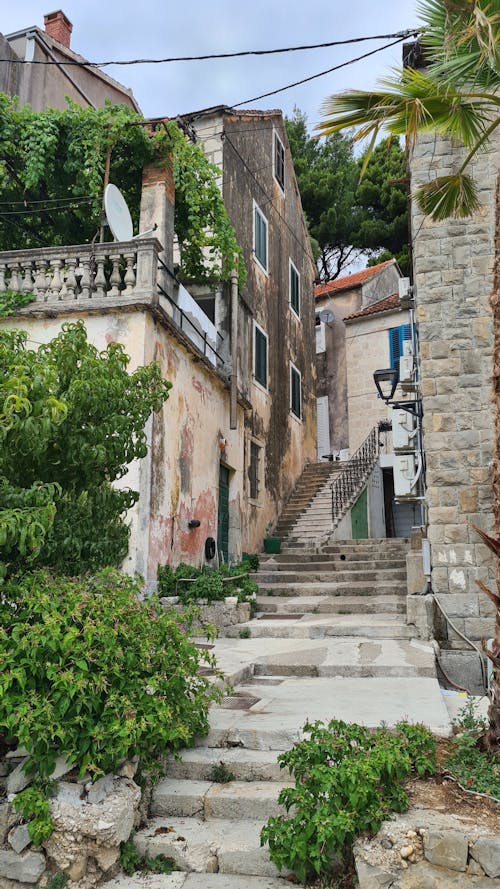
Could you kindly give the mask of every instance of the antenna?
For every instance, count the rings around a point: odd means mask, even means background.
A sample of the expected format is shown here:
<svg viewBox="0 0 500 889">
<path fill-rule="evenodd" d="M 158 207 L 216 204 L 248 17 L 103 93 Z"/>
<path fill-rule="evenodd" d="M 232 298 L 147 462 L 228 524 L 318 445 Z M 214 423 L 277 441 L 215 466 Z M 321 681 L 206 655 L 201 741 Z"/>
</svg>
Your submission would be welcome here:
<svg viewBox="0 0 500 889">
<path fill-rule="evenodd" d="M 133 237 L 133 226 L 131 216 L 126 202 L 120 190 L 114 184 L 107 184 L 104 194 L 104 205 L 108 224 L 113 236 L 116 241 L 130 241 Z"/>
<path fill-rule="evenodd" d="M 322 322 L 326 324 L 329 324 L 334 321 L 334 314 L 332 310 L 328 309 L 324 309 L 319 312 L 319 317 Z"/>
</svg>

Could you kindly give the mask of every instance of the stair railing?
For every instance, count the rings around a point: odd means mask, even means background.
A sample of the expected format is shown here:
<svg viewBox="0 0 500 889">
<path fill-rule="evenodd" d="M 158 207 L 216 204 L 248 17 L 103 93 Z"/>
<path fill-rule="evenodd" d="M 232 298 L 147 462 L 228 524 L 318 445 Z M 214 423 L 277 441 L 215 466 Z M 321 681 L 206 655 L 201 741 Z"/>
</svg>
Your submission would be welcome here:
<svg viewBox="0 0 500 889">
<path fill-rule="evenodd" d="M 335 529 L 360 492 L 364 483 L 368 478 L 377 461 L 379 452 L 379 443 L 378 426 L 375 426 L 360 446 L 339 473 L 331 485 L 332 531 Z"/>
</svg>

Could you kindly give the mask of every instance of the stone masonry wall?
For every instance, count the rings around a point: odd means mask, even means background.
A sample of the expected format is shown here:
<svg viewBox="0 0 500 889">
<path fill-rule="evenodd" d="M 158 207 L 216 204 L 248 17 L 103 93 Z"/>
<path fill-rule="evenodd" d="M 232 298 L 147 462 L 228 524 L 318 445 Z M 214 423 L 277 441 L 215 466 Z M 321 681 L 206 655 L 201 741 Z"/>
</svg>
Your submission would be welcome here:
<svg viewBox="0 0 500 889">
<path fill-rule="evenodd" d="M 488 531 L 492 529 L 492 502 L 491 469 L 494 450 L 494 411 L 491 380 L 492 369 L 493 323 L 489 300 L 493 285 L 495 230 L 495 190 L 500 158 L 499 144 L 476 159 L 472 172 L 479 185 L 480 209 L 471 218 L 434 223 L 423 217 L 416 203 L 412 200 L 413 258 L 420 351 L 421 386 L 424 413 L 423 428 L 427 470 L 428 535 L 432 546 L 433 586 L 448 614 L 466 635 L 474 639 L 491 635 L 494 625 L 492 603 L 476 588 L 475 579 L 494 583 L 494 564 L 490 554 L 470 525 L 475 524 Z M 410 152 L 411 192 L 434 176 L 450 173 L 460 164 L 461 149 L 433 134 L 424 134 Z M 449 630 L 450 647 L 462 647 L 459 638 Z"/>
</svg>

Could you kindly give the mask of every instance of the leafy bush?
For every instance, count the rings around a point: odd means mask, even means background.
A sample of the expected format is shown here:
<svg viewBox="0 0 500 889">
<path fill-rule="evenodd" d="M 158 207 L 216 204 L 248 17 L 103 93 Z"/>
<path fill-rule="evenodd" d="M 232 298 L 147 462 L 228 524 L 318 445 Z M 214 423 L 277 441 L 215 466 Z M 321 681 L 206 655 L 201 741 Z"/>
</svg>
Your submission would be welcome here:
<svg viewBox="0 0 500 889">
<path fill-rule="evenodd" d="M 152 856 L 146 853 L 143 857 L 134 845 L 132 839 L 122 843 L 120 849 L 120 863 L 122 868 L 126 874 L 131 875 L 138 871 L 154 873 L 171 874 L 175 868 L 173 860 L 162 855 Z"/>
<path fill-rule="evenodd" d="M 109 568 L 90 578 L 57 578 L 41 570 L 6 580 L 0 601 L 0 734 L 30 751 L 26 769 L 37 772 L 42 779 L 50 777 L 57 754 L 63 754 L 79 767 L 81 776 L 87 771 L 95 775 L 112 771 L 123 758 L 152 756 L 159 752 L 178 749 L 206 731 L 208 704 L 221 696 L 207 678 L 199 675 L 200 660 L 213 664 L 213 658 L 204 650 L 198 650 L 188 637 L 192 616 L 188 609 L 180 618 L 174 611 L 164 612 L 155 599 L 140 601 L 140 582 Z"/>
<path fill-rule="evenodd" d="M 480 742 L 485 732 L 487 725 L 487 721 L 478 715 L 476 704 L 473 698 L 469 697 L 459 712 L 457 718 L 453 724 L 458 734 L 452 741 L 450 754 L 446 759 L 445 764 L 447 769 L 465 789 L 488 794 L 497 799 L 500 799 L 500 761 L 494 753 L 480 749 Z"/>
<path fill-rule="evenodd" d="M 310 736 L 277 758 L 281 768 L 288 767 L 295 779 L 295 786 L 280 791 L 279 801 L 291 815 L 270 818 L 261 833 L 261 844 L 269 843 L 271 858 L 278 868 L 291 867 L 301 883 L 313 875 L 325 877 L 329 875 L 333 861 L 346 860 L 356 835 L 362 831 L 376 832 L 385 818 L 393 811 L 402 812 L 408 807 L 408 797 L 403 785 L 414 767 L 420 775 L 434 772 L 436 765 L 436 741 L 424 727 L 400 723 L 394 732 L 382 728 L 372 731 L 362 726 L 334 720 L 326 726 L 320 721 L 305 725 L 304 730 Z"/>
<path fill-rule="evenodd" d="M 50 808 L 49 801 L 47 797 L 47 787 L 33 785 L 26 788 L 17 795 L 12 804 L 13 809 L 21 814 L 24 820 L 28 822 L 28 833 L 31 840 L 35 845 L 39 845 L 51 836 L 53 825 L 50 813 Z"/>
<path fill-rule="evenodd" d="M 258 553 L 243 553 L 242 558 L 242 563 L 248 562 L 250 571 L 254 572 L 258 571 L 260 561 Z"/>
<path fill-rule="evenodd" d="M 199 568 L 182 563 L 174 569 L 167 565 L 158 567 L 157 575 L 159 588 L 159 595 L 167 597 L 178 595 L 182 603 L 188 603 L 203 599 L 209 603 L 221 600 L 228 596 L 237 596 L 239 602 L 248 601 L 258 589 L 257 585 L 249 578 L 248 573 L 250 569 L 248 562 L 244 562 L 232 568 L 224 564 L 217 568 L 211 568 L 207 567 Z"/>
</svg>

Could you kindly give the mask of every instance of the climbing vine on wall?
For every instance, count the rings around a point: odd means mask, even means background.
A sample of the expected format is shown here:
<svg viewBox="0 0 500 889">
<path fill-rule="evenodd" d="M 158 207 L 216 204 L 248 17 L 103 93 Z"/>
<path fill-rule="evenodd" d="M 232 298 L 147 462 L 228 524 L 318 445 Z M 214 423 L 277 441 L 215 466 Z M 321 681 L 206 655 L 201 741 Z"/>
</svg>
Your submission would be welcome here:
<svg viewBox="0 0 500 889">
<path fill-rule="evenodd" d="M 127 106 L 106 105 L 98 109 L 80 107 L 70 102 L 66 110 L 50 109 L 35 113 L 27 106 L 19 107 L 14 99 L 0 93 L 0 250 L 87 243 L 93 238 L 99 228 L 106 155 L 110 151 L 110 180 L 120 187 L 129 205 L 136 231 L 138 227 L 142 172 L 145 164 L 170 156 L 173 160 L 176 191 L 175 225 L 181 254 L 180 277 L 210 283 L 229 279 L 235 253 L 239 258 L 239 280 L 242 287 L 245 279 L 244 263 L 217 184 L 220 171 L 206 159 L 201 149 L 188 141 L 174 121 L 166 121 L 153 127 L 144 125 L 143 119 Z"/>
</svg>

